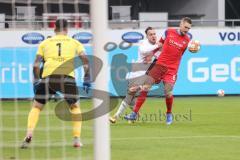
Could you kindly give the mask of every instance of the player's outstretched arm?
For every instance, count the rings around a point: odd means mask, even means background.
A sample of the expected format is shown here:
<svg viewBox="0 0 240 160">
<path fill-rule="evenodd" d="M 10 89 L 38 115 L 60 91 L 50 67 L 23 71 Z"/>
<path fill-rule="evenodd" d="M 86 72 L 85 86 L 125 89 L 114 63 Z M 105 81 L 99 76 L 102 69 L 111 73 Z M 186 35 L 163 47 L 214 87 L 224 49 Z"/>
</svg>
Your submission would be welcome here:
<svg viewBox="0 0 240 160">
<path fill-rule="evenodd" d="M 152 45 L 150 46 L 151 45 L 146 45 L 140 44 L 139 46 L 139 50 L 142 55 L 145 56 L 146 56 L 152 53 L 155 49 L 159 49 L 159 44 Z"/>
<path fill-rule="evenodd" d="M 157 42 L 154 46 L 146 48 L 144 50 L 141 48 L 140 47 L 140 52 L 143 56 L 144 54 L 144 60 L 145 58 L 144 62 L 148 63 L 152 62 L 152 57 L 158 58 L 159 54 L 160 56 L 159 52 L 160 54 L 162 47 L 163 44 L 161 42 Z"/>
</svg>

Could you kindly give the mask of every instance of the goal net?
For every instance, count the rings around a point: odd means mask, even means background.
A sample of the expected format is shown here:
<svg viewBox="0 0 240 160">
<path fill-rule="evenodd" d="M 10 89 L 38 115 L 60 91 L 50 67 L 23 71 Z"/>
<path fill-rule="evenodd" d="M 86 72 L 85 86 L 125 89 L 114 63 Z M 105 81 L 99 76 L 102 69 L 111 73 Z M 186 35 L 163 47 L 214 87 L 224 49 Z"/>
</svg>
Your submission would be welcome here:
<svg viewBox="0 0 240 160">
<path fill-rule="evenodd" d="M 20 149 L 21 144 L 26 135 L 28 115 L 32 105 L 33 91 L 32 81 L 33 77 L 32 72 L 33 63 L 38 45 L 40 41 L 54 35 L 53 29 L 55 20 L 59 18 L 66 18 L 69 22 L 69 32 L 71 35 L 80 31 L 86 32 L 90 32 L 89 17 L 89 0 L 14 0 L 8 1 L 4 0 L 0 0 L 1 7 L 6 7 L 9 11 L 8 13 L 0 14 L 0 31 L 1 35 L 0 56 L 0 134 L 0 160 L 8 159 L 41 160 L 43 159 L 48 160 L 62 159 L 77 160 L 75 159 L 88 160 L 93 159 L 93 120 L 83 121 L 81 132 L 81 140 L 84 146 L 79 149 L 73 148 L 72 126 L 72 122 L 59 119 L 55 111 L 56 106 L 61 99 L 61 95 L 54 95 L 48 103 L 44 107 L 40 114 L 39 120 L 33 135 L 32 141 L 28 149 Z M 91 110 L 93 105 L 91 99 L 86 98 L 80 100 L 81 111 L 83 112 Z M 82 84 L 83 80 L 83 75 L 77 75 L 78 85 Z M 89 35 L 85 33 L 85 41 L 89 41 Z M 89 44 L 84 44 L 88 52 L 89 48 Z"/>
</svg>

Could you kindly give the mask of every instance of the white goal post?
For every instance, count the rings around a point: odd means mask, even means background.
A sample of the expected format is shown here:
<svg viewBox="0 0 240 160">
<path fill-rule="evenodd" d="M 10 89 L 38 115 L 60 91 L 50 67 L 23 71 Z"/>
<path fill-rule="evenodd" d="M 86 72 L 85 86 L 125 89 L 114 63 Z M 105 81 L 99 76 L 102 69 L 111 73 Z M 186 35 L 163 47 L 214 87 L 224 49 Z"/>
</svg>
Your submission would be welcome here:
<svg viewBox="0 0 240 160">
<path fill-rule="evenodd" d="M 103 66 L 96 80 L 96 84 L 95 88 L 99 90 L 108 91 L 108 83 L 104 83 L 102 82 L 106 82 L 106 77 L 110 77 L 108 75 L 108 67 L 107 54 L 102 54 L 107 52 L 104 49 L 104 45 L 105 45 L 107 41 L 106 37 L 107 33 L 108 14 L 107 5 L 107 0 L 91 0 L 90 2 L 90 6 L 91 22 L 92 32 L 94 36 L 93 39 L 93 55 L 101 59 L 103 63 Z M 110 125 L 108 119 L 108 114 L 106 114 L 98 118 L 94 119 L 94 160 L 110 160 Z M 94 108 L 98 107 L 98 102 L 95 98 L 94 101 Z M 103 97 L 103 100 L 109 104 L 109 97 Z M 104 109 L 108 109 L 109 106 L 103 106 L 107 108 L 101 108 Z M 93 93 L 96 94 L 98 93 Z"/>
</svg>

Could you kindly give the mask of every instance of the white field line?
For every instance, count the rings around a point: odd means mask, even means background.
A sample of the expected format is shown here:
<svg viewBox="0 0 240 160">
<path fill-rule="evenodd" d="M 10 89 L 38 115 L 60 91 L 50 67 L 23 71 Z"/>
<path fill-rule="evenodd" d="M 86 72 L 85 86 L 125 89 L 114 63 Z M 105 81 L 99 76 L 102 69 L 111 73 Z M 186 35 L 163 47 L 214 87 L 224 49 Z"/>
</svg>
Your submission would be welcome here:
<svg viewBox="0 0 240 160">
<path fill-rule="evenodd" d="M 224 138 L 239 139 L 240 141 L 240 135 L 218 135 L 208 136 L 200 135 L 198 136 L 174 136 L 158 137 L 133 137 L 129 138 L 131 137 L 117 138 L 112 138 L 111 141 L 121 141 L 142 140 L 161 140 L 178 139 L 199 139 L 204 138 L 202 139 L 207 138 Z"/>
<path fill-rule="evenodd" d="M 219 139 L 224 138 L 222 139 L 226 138 L 229 139 L 240 140 L 240 135 L 211 135 L 207 136 L 201 135 L 197 135 L 199 136 L 175 136 L 157 137 L 131 137 L 115 138 L 111 138 L 111 139 L 112 142 L 117 141 L 127 141 L 144 140 L 163 140 L 176 139 L 180 140 L 189 139 L 207 139 L 212 138 L 216 139 L 221 138 Z M 52 141 L 50 146 L 53 147 L 57 147 L 63 145 L 63 144 L 67 146 L 70 145 L 72 145 L 71 141 L 65 142 L 56 141 Z M 46 145 L 43 140 L 35 140 L 34 144 L 32 144 L 32 146 L 37 147 L 46 147 Z M 12 142 L 8 142 L 8 144 L 0 144 L 0 147 L 19 147 L 11 143 L 14 143 L 14 141 L 10 141 Z M 85 145 L 89 145 L 93 143 L 93 139 L 85 138 L 83 138 L 83 142 Z"/>
</svg>

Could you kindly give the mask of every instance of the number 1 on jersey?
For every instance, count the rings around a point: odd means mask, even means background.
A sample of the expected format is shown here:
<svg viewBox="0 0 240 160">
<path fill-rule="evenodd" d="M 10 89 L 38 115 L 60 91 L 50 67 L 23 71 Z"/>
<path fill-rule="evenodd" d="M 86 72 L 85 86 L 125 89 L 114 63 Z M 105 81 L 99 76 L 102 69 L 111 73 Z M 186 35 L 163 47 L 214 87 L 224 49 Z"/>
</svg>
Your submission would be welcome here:
<svg viewBox="0 0 240 160">
<path fill-rule="evenodd" d="M 58 56 L 61 56 L 61 43 L 57 43 L 56 46 L 58 46 Z"/>
</svg>

